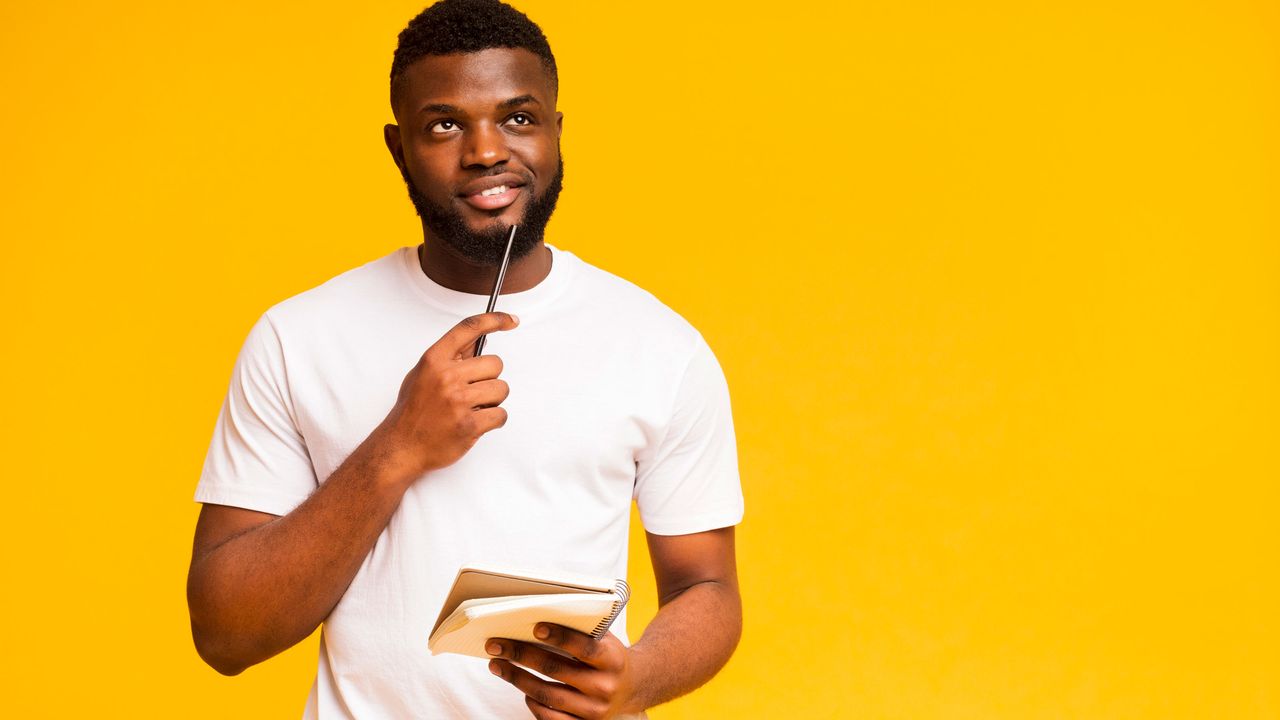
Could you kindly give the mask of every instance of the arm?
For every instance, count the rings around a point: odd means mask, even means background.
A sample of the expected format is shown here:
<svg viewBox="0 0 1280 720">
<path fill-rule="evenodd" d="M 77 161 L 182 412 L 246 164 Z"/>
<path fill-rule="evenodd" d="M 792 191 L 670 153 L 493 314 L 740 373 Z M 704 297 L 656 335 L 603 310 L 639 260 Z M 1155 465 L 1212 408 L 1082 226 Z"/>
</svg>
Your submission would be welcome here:
<svg viewBox="0 0 1280 720">
<path fill-rule="evenodd" d="M 193 639 L 202 658 L 221 673 L 233 675 L 296 644 L 316 629 L 341 598 L 411 484 L 422 475 L 455 462 L 485 433 L 506 423 L 506 411 L 497 406 L 507 397 L 508 386 L 497 378 L 502 364 L 496 356 L 470 357 L 478 335 L 516 327 L 514 318 L 502 312 L 468 317 L 428 349 L 404 379 L 397 402 L 384 420 L 328 479 L 298 507 L 282 517 L 232 507 L 205 505 L 197 525 L 187 588 Z"/>
<path fill-rule="evenodd" d="M 710 679 L 729 659 L 741 634 L 741 610 L 734 555 L 734 527 L 677 536 L 647 535 L 658 586 L 660 609 L 638 642 L 629 649 L 610 633 L 600 640 L 558 625 L 539 626 L 536 633 L 546 630 L 545 643 L 560 648 L 577 660 L 568 660 L 533 645 L 505 639 L 489 643 L 499 659 L 491 660 L 491 670 L 526 694 L 526 704 L 538 720 L 566 720 L 570 718 L 610 718 L 638 712 L 692 691 Z M 560 682 L 542 681 L 517 665 L 529 668 Z"/>
<path fill-rule="evenodd" d="M 192 632 L 199 655 L 222 674 L 235 675 L 305 639 L 337 604 L 407 489 L 406 477 L 377 455 L 378 444 L 373 434 L 305 502 L 283 517 L 228 506 L 204 505 L 198 520 L 187 588 Z"/>
<path fill-rule="evenodd" d="M 645 679 L 639 686 L 642 709 L 651 707 L 692 691 L 709 680 L 727 663 L 741 636 L 742 612 L 737 579 L 733 526 L 712 531 L 680 536 L 647 535 L 659 596 L 659 611 L 632 649 Z"/>
</svg>

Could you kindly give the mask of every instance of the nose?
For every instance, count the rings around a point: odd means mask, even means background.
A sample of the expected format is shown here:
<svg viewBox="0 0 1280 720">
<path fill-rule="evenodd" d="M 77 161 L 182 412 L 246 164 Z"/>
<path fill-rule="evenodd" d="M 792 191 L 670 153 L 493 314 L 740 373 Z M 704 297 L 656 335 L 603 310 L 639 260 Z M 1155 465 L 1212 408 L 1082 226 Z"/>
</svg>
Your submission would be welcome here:
<svg viewBox="0 0 1280 720">
<path fill-rule="evenodd" d="M 507 161 L 510 157 L 510 153 L 506 143 L 506 139 L 500 128 L 488 123 L 478 123 L 467 136 L 467 143 L 461 160 L 464 167 L 480 167 L 487 168 Z"/>
</svg>

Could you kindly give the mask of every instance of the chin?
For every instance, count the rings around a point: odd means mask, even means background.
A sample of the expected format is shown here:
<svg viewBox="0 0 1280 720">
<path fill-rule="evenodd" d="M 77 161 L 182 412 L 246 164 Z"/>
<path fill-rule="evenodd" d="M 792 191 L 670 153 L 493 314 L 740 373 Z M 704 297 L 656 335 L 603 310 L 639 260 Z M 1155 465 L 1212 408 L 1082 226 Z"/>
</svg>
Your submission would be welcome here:
<svg viewBox="0 0 1280 720">
<path fill-rule="evenodd" d="M 524 211 L 521 203 L 517 203 L 497 211 L 484 212 L 471 210 L 473 216 L 479 216 L 480 219 L 467 223 L 471 232 L 482 233 L 492 232 L 499 228 L 508 228 L 514 224 L 521 224 L 524 217 Z"/>
</svg>

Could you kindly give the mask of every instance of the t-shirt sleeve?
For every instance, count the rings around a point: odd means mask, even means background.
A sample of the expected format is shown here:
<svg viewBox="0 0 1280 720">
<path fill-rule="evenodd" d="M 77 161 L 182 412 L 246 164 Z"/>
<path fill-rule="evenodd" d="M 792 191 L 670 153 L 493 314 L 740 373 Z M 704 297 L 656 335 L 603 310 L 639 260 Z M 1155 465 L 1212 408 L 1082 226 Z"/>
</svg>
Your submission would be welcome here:
<svg viewBox="0 0 1280 720">
<path fill-rule="evenodd" d="M 306 444 L 298 428 L 289 391 L 283 351 L 276 330 L 264 314 L 250 331 L 235 364 L 228 392 L 218 417 L 195 495 L 196 502 L 233 506 L 278 515 L 286 514 L 303 501 L 318 485 Z"/>
<path fill-rule="evenodd" d="M 744 505 L 739 477 L 735 438 L 728 390 L 722 369 L 707 344 L 699 337 L 695 351 L 681 378 L 665 435 L 654 449 L 638 458 L 635 496 L 645 531 L 661 535 L 680 535 L 735 525 L 743 518 Z"/>
</svg>

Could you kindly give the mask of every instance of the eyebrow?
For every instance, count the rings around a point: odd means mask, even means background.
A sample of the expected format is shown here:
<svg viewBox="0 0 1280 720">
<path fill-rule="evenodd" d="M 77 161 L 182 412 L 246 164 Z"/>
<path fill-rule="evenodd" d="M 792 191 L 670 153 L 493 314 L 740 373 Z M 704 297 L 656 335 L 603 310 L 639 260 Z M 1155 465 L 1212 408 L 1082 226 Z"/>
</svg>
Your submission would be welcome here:
<svg viewBox="0 0 1280 720">
<path fill-rule="evenodd" d="M 458 114 L 459 110 L 456 106 L 446 104 L 434 103 L 425 105 L 421 108 L 420 113 Z"/>
<path fill-rule="evenodd" d="M 538 99 L 529 94 L 525 94 L 508 99 L 500 102 L 496 107 L 501 110 L 509 109 L 526 104 L 532 104 L 541 105 Z M 457 106 L 439 103 L 430 103 L 421 108 L 420 113 L 434 113 L 450 115 L 462 114 L 460 110 Z"/>
<path fill-rule="evenodd" d="M 526 94 L 505 100 L 498 104 L 498 109 L 508 109 L 525 104 L 540 104 L 538 100 L 532 95 Z"/>
</svg>

